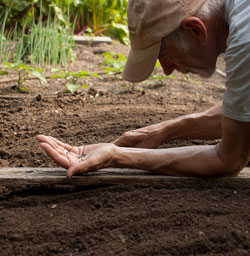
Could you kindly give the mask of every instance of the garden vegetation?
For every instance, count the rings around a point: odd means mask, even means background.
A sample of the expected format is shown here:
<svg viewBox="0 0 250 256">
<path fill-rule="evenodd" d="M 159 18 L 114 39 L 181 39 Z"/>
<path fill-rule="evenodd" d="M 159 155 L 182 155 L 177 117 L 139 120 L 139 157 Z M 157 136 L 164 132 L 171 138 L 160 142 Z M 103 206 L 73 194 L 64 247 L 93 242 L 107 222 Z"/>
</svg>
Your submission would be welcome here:
<svg viewBox="0 0 250 256">
<path fill-rule="evenodd" d="M 74 44 L 71 35 L 76 34 L 105 35 L 117 38 L 124 44 L 128 43 L 127 19 L 126 14 L 127 0 L 32 0 L 0 0 L 0 63 L 8 62 L 24 62 L 33 64 L 37 64 L 41 66 L 63 64 L 74 58 L 73 48 Z"/>
</svg>

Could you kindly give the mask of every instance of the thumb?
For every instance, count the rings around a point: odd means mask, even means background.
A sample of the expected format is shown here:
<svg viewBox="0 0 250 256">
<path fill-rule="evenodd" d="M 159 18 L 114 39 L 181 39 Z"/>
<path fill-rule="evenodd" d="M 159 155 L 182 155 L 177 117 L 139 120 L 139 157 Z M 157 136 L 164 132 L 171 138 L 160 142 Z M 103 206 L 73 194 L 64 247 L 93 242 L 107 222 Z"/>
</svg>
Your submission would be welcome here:
<svg viewBox="0 0 250 256">
<path fill-rule="evenodd" d="M 79 163 L 72 166 L 68 169 L 66 174 L 67 178 L 71 178 L 74 175 L 78 175 L 84 173 L 86 173 L 88 170 L 86 162 L 85 161 L 80 163 Z"/>
<path fill-rule="evenodd" d="M 111 142 L 117 146 L 121 147 L 125 146 L 129 144 L 127 140 L 123 138 L 119 138 L 115 140 L 113 142 Z"/>
</svg>

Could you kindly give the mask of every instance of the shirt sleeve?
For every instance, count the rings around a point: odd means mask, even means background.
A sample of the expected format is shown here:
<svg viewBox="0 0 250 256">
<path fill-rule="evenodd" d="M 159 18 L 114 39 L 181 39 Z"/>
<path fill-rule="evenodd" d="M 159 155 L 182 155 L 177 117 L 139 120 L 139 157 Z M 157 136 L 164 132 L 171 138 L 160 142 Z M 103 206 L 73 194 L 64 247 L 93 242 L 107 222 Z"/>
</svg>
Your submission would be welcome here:
<svg viewBox="0 0 250 256">
<path fill-rule="evenodd" d="M 226 90 L 223 99 L 223 103 L 222 114 L 227 117 L 240 121 L 246 122 L 250 122 L 250 31 L 249 27 L 250 21 L 250 5 L 244 0 L 236 0 L 231 2 L 228 18 L 229 30 L 229 36 L 227 42 L 227 49 L 225 54 L 226 68 L 227 79 L 226 84 Z"/>
</svg>

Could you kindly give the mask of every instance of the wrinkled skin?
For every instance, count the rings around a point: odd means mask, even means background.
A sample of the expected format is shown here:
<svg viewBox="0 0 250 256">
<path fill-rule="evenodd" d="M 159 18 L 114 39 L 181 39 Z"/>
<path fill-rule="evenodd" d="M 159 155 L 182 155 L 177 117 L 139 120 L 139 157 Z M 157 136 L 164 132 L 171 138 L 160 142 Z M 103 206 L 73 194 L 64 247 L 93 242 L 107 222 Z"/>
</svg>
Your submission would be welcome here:
<svg viewBox="0 0 250 256">
<path fill-rule="evenodd" d="M 112 158 L 112 152 L 115 145 L 107 143 L 91 145 L 85 146 L 73 147 L 58 140 L 50 136 L 38 135 L 37 138 L 40 142 L 41 146 L 45 151 L 52 159 L 56 163 L 62 167 L 68 170 L 67 173 L 67 177 L 69 178 L 73 175 L 81 174 L 87 172 L 96 171 L 101 168 L 104 168 L 109 165 L 109 163 Z"/>
<path fill-rule="evenodd" d="M 136 130 L 126 132 L 119 138 L 112 143 L 73 147 L 67 144 L 61 142 L 52 137 L 42 135 L 36 136 L 41 143 L 41 146 L 52 159 L 59 165 L 67 169 L 67 177 L 92 171 L 96 171 L 102 168 L 109 167 L 122 167 L 142 169 L 163 174 L 179 176 L 213 176 L 236 175 L 245 167 L 250 158 L 250 123 L 237 121 L 221 115 L 221 105 L 204 112 L 185 116 Z M 175 46 L 175 42 L 163 39 L 159 57 L 160 61 L 164 71 L 167 76 L 175 70 L 185 73 L 191 72 L 207 77 L 211 75 L 215 67 L 216 59 L 219 54 L 225 51 L 226 47 L 226 41 L 228 34 L 228 27 L 223 20 L 213 20 L 205 22 L 198 18 L 192 16 L 185 19 L 182 24 L 183 34 L 183 39 L 188 45 L 185 50 Z M 210 145 L 194 146 L 177 148 L 161 149 L 154 149 L 167 140 L 176 139 L 207 139 L 222 138 L 218 146 Z"/>
<path fill-rule="evenodd" d="M 126 147 L 145 148 L 157 148 L 161 143 L 161 138 L 156 134 L 158 133 L 151 132 L 150 126 L 138 129 L 125 132 L 124 134 L 113 142 L 116 145 L 120 147 Z"/>
</svg>

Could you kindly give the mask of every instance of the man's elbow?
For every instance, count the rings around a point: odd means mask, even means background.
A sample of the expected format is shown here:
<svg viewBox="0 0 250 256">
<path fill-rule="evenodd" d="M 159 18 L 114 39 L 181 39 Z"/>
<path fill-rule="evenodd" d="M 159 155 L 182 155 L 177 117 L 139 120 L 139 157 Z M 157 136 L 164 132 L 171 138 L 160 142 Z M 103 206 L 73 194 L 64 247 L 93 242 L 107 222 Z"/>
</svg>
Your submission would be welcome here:
<svg viewBox="0 0 250 256">
<path fill-rule="evenodd" d="M 223 161 L 223 165 L 220 171 L 218 176 L 237 176 L 244 168 L 247 164 L 248 161 L 242 161 L 242 159 L 234 159 L 234 161 Z"/>
</svg>

